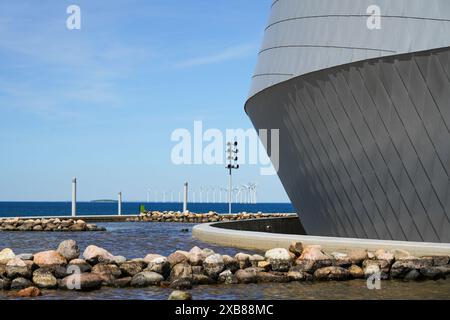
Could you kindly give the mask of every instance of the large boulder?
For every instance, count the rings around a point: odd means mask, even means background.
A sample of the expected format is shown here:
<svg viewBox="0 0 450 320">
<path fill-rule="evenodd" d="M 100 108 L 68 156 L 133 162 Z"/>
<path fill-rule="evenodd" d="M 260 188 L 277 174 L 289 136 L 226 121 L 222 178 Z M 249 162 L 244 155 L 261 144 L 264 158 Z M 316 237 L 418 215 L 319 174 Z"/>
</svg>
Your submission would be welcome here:
<svg viewBox="0 0 450 320">
<path fill-rule="evenodd" d="M 186 300 L 192 300 L 192 297 L 190 293 L 182 291 L 176 290 L 172 292 L 168 298 L 168 300 L 181 300 L 179 301 Z"/>
<path fill-rule="evenodd" d="M 266 283 L 285 283 L 290 281 L 290 279 L 285 272 L 275 272 L 271 271 L 273 272 L 257 272 L 256 277 L 257 275 L 257 282 Z"/>
<path fill-rule="evenodd" d="M 235 275 L 229 270 L 225 270 L 219 274 L 218 281 L 218 283 L 229 284 L 237 284 L 238 282 L 238 281 Z"/>
<path fill-rule="evenodd" d="M 200 247 L 194 246 L 189 252 L 189 261 L 191 265 L 195 266 L 202 265 L 203 261 L 205 260 L 206 256 L 202 249 L 198 248 Z"/>
<path fill-rule="evenodd" d="M 367 250 L 363 249 L 353 249 L 348 252 L 348 256 L 353 264 L 355 265 L 359 265 L 360 266 L 363 262 L 364 260 L 368 259 L 368 254 Z"/>
<path fill-rule="evenodd" d="M 314 272 L 314 278 L 318 280 L 337 280 L 339 281 L 348 279 L 350 275 L 350 272 L 342 267 L 330 266 L 331 267 L 326 267 L 318 269 Z"/>
<path fill-rule="evenodd" d="M 138 287 L 143 287 L 155 285 L 159 285 L 164 279 L 165 278 L 161 275 L 155 272 L 148 271 L 144 271 L 140 273 L 139 273 L 132 277 L 131 283 L 131 286 Z"/>
<path fill-rule="evenodd" d="M 318 269 L 332 265 L 332 259 L 321 250 L 321 246 L 314 245 L 304 247 L 302 254 L 295 262 L 295 264 L 301 267 L 304 272 L 313 272 Z"/>
<path fill-rule="evenodd" d="M 422 268 L 431 267 L 432 267 L 433 263 L 431 260 L 414 258 L 412 259 L 407 259 L 399 260 L 393 263 L 391 267 L 390 272 L 391 277 L 396 278 L 403 278 L 409 273 L 413 270 L 418 270 Z"/>
<path fill-rule="evenodd" d="M 0 252 L 0 266 L 1 264 L 5 265 L 9 262 L 8 261 L 16 257 L 13 251 L 9 248 L 6 248 L 1 251 Z"/>
<path fill-rule="evenodd" d="M 22 277 L 18 277 L 13 280 L 12 281 L 10 286 L 11 290 L 19 290 L 27 288 L 33 285 L 31 281 L 27 279 Z"/>
<path fill-rule="evenodd" d="M 203 266 L 207 275 L 211 277 L 212 278 L 217 279 L 218 275 L 223 271 L 225 266 L 223 258 L 220 254 L 215 254 L 207 257 L 203 263 Z"/>
<path fill-rule="evenodd" d="M 132 277 L 137 274 L 143 271 L 143 269 L 141 263 L 134 261 L 129 261 L 122 263 L 120 266 L 120 270 L 121 270 L 123 275 Z"/>
<path fill-rule="evenodd" d="M 237 253 L 234 258 L 237 260 L 240 269 L 244 269 L 251 266 L 250 259 L 251 256 L 249 254 L 243 253 Z"/>
<path fill-rule="evenodd" d="M 52 250 L 48 251 L 40 252 L 34 255 L 34 260 L 33 258 L 34 263 L 38 265 L 40 267 L 52 267 L 65 265 L 67 264 L 67 260 L 60 254 L 56 251 L 55 250 Z"/>
<path fill-rule="evenodd" d="M 38 269 L 33 272 L 32 280 L 35 285 L 40 288 L 50 289 L 51 288 L 55 288 L 58 286 L 58 282 L 56 278 L 49 270 L 43 269 Z"/>
<path fill-rule="evenodd" d="M 79 248 L 75 240 L 66 240 L 62 242 L 61 242 L 58 247 L 57 252 L 67 260 L 69 261 L 75 259 L 79 258 L 80 252 Z"/>
<path fill-rule="evenodd" d="M 189 261 L 189 253 L 184 251 L 178 250 L 168 256 L 167 259 L 171 266 L 172 267 L 177 264 L 184 262 Z"/>
<path fill-rule="evenodd" d="M 265 257 L 270 263 L 273 271 L 279 271 L 281 272 L 288 271 L 292 264 L 292 258 L 290 254 L 289 255 L 289 251 L 283 248 L 277 248 L 266 251 L 265 256 Z"/>
<path fill-rule="evenodd" d="M 94 273 L 83 273 L 79 274 L 75 273 L 62 279 L 60 283 L 60 287 L 65 289 L 81 291 L 88 291 L 100 289 L 103 281 L 103 279 L 101 275 Z"/>
<path fill-rule="evenodd" d="M 6 272 L 8 277 L 11 278 L 22 277 L 26 278 L 30 278 L 31 274 L 31 269 L 29 265 L 22 260 L 16 257 L 8 261 L 6 265 Z"/>
<path fill-rule="evenodd" d="M 111 253 L 104 249 L 100 247 L 93 245 L 91 245 L 87 247 L 83 253 L 83 256 L 86 261 L 91 264 L 104 263 L 114 263 L 115 258 Z"/>
<path fill-rule="evenodd" d="M 166 257 L 161 256 L 151 259 L 148 263 L 148 265 L 145 271 L 150 271 L 155 272 L 161 274 L 166 279 L 169 275 L 171 270 L 169 261 L 168 261 Z"/>
<path fill-rule="evenodd" d="M 91 273 L 100 275 L 102 278 L 102 284 L 108 286 L 113 284 L 114 283 L 115 279 L 120 277 L 122 273 L 118 266 L 114 264 L 100 263 L 95 265 L 94 265 L 91 271 Z"/>
<path fill-rule="evenodd" d="M 240 269 L 240 265 L 236 258 L 232 257 L 228 255 L 223 255 L 222 257 L 224 262 L 225 268 L 225 269 L 229 269 L 230 271 L 234 273 L 235 272 L 239 269 Z"/>
<path fill-rule="evenodd" d="M 68 265 L 68 270 L 75 270 L 80 273 L 90 272 L 92 268 L 90 264 L 89 264 L 83 259 L 73 259 L 75 260 L 71 260 Z M 69 272 L 72 273 L 74 272 Z M 78 271 L 77 269 L 78 267 Z"/>
<path fill-rule="evenodd" d="M 253 270 L 243 269 L 239 269 L 241 270 L 236 271 L 235 276 L 238 281 L 238 283 L 248 284 L 249 283 L 256 283 L 257 281 L 257 272 Z"/>
<path fill-rule="evenodd" d="M 183 262 L 183 263 L 176 264 L 172 269 L 170 273 L 169 279 L 172 283 L 175 280 L 182 278 L 186 278 L 191 279 L 193 274 L 192 270 L 192 266 L 188 263 L 187 262 Z"/>
</svg>

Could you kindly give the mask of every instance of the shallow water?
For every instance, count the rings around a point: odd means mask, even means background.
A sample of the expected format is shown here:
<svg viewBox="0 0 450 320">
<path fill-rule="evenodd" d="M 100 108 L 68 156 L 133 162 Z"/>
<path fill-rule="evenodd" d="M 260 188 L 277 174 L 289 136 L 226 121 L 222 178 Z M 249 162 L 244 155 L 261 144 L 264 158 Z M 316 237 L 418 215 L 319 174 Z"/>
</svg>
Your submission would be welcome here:
<svg viewBox="0 0 450 320">
<path fill-rule="evenodd" d="M 73 239 L 77 241 L 82 251 L 89 243 L 101 246 L 116 255 L 123 255 L 129 258 L 143 257 L 149 253 L 158 253 L 167 255 L 176 250 L 188 250 L 197 244 L 202 248 L 208 247 L 219 253 L 233 255 L 240 250 L 232 248 L 225 248 L 203 243 L 190 237 L 193 224 L 159 223 L 104 223 L 98 224 L 107 228 L 107 232 L 91 232 L 68 233 L 46 232 L 0 232 L 0 249 L 8 247 L 13 249 L 16 254 L 23 253 L 33 253 L 46 250 L 55 249 L 62 240 Z M 364 280 L 356 280 L 344 282 L 293 282 L 285 284 L 219 285 L 197 286 L 191 292 L 194 299 L 299 299 L 303 300 L 312 299 L 450 299 L 450 280 L 445 280 L 420 282 L 382 281 L 380 290 L 369 290 Z M 64 291 L 44 290 L 44 296 L 37 299 L 166 299 L 172 290 L 161 288 L 151 287 L 142 289 L 126 289 L 104 288 L 97 291 L 82 293 L 70 291 Z M 7 292 L 0 292 L 0 299 L 7 299 L 11 298 Z M 186 227 L 190 232 L 182 232 Z"/>
</svg>

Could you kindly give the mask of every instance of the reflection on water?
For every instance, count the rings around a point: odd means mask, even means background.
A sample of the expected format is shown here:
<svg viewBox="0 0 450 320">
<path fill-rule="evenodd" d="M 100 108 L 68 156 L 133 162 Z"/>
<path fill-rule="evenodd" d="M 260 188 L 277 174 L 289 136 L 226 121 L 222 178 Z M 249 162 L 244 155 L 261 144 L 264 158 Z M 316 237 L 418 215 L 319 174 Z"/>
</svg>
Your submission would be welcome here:
<svg viewBox="0 0 450 320">
<path fill-rule="evenodd" d="M 108 228 L 107 232 L 82 233 L 30 232 L 0 232 L 0 250 L 6 247 L 12 248 L 16 253 L 34 253 L 40 251 L 54 249 L 62 240 L 73 239 L 77 241 L 82 251 L 88 244 L 93 244 L 103 247 L 117 255 L 123 255 L 129 258 L 142 257 L 149 253 L 158 253 L 167 255 L 177 249 L 188 250 L 194 246 L 208 247 L 220 253 L 233 255 L 239 250 L 231 248 L 223 248 L 201 242 L 191 238 L 192 224 L 148 223 L 106 223 L 98 224 Z M 381 290 L 368 290 L 364 280 L 356 280 L 344 282 L 316 282 L 312 283 L 298 282 L 283 284 L 261 284 L 220 286 L 216 285 L 200 286 L 194 288 L 191 292 L 195 299 L 299 299 L 303 300 L 312 299 L 450 299 L 450 280 L 420 282 L 382 281 Z M 152 287 L 141 289 L 126 289 L 104 288 L 98 291 L 83 293 L 68 291 L 44 290 L 44 296 L 37 299 L 166 299 L 172 290 L 161 288 Z M 11 298 L 8 293 L 0 291 L 0 299 L 6 299 Z M 189 228 L 189 232 L 180 232 L 184 228 Z"/>
</svg>

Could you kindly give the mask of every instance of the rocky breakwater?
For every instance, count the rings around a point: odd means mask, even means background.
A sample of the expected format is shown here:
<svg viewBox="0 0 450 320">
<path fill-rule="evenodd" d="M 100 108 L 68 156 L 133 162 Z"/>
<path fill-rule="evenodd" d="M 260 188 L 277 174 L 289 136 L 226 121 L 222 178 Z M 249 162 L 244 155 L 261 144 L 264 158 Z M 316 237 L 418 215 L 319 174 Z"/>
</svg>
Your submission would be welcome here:
<svg viewBox="0 0 450 320">
<path fill-rule="evenodd" d="M 290 216 L 289 214 L 279 213 L 266 214 L 260 213 L 248 213 L 244 212 L 236 214 L 218 214 L 217 212 L 201 213 L 184 212 L 186 213 L 171 211 L 149 211 L 140 214 L 138 217 L 129 218 L 125 221 L 136 222 L 168 222 L 191 223 L 203 223 L 222 222 L 240 220 L 271 218 L 277 218 Z"/>
<path fill-rule="evenodd" d="M 128 259 L 122 256 L 116 256 L 104 249 L 93 245 L 88 246 L 81 255 L 77 243 L 72 240 L 65 240 L 56 249 L 37 253 L 16 255 L 11 249 L 5 249 L 0 252 L 0 290 L 23 290 L 16 294 L 22 296 L 30 295 L 35 296 L 40 295 L 40 289 L 59 289 L 83 291 L 99 289 L 103 287 L 143 287 L 156 286 L 179 290 L 188 290 L 197 285 L 217 284 L 228 285 L 256 283 L 284 283 L 294 281 L 338 281 L 368 278 L 375 275 L 384 280 L 390 279 L 421 280 L 446 278 L 450 273 L 449 256 L 440 256 L 414 257 L 402 250 L 368 252 L 364 250 L 357 250 L 346 253 L 335 252 L 328 254 L 322 251 L 320 246 L 304 246 L 300 243 L 294 243 L 288 248 L 275 248 L 267 251 L 264 255 L 241 253 L 232 256 L 219 254 L 210 249 L 192 248 L 189 252 L 178 250 L 167 256 L 151 253 L 142 258 Z"/>
<path fill-rule="evenodd" d="M 84 220 L 66 219 L 53 218 L 45 219 L 46 218 L 37 219 L 9 218 L 4 219 L 0 219 L 0 231 L 62 231 L 70 232 L 87 231 L 105 231 L 106 229 L 102 227 L 99 227 L 94 224 L 87 224 Z"/>
</svg>

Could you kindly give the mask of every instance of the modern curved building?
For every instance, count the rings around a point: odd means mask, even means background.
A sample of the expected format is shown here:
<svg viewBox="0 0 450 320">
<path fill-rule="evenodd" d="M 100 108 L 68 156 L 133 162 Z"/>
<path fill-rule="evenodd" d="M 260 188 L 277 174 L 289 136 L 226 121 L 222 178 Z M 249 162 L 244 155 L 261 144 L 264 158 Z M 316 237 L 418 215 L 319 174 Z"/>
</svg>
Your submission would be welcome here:
<svg viewBox="0 0 450 320">
<path fill-rule="evenodd" d="M 280 151 L 279 176 L 300 217 L 301 223 L 308 234 L 330 236 L 434 242 L 450 242 L 450 0 L 274 0 L 269 20 L 245 110 L 257 129 L 280 129 Z"/>
</svg>

